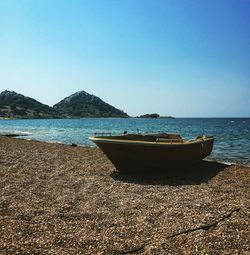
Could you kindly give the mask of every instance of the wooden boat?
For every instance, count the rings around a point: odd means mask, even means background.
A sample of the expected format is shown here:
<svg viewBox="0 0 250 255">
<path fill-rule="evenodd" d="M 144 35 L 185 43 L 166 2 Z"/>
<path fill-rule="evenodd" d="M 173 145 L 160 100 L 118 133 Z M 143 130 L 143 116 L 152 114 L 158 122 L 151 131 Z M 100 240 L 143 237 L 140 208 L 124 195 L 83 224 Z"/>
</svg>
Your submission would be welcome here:
<svg viewBox="0 0 250 255">
<path fill-rule="evenodd" d="M 92 141 L 101 149 L 119 171 L 126 172 L 143 171 L 164 170 L 181 167 L 199 162 L 211 153 L 213 146 L 214 139 L 213 136 L 198 136 L 192 140 L 183 140 L 179 134 L 129 134 L 118 136 L 96 136 L 88 138 Z"/>
</svg>

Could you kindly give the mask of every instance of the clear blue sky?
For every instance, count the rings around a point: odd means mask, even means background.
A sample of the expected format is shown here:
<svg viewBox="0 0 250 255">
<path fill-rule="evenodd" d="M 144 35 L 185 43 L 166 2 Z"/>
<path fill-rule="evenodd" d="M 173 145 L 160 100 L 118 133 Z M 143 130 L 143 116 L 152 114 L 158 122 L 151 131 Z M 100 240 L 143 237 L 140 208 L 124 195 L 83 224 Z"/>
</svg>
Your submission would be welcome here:
<svg viewBox="0 0 250 255">
<path fill-rule="evenodd" d="M 80 90 L 96 95 L 111 104 L 133 116 L 156 112 L 162 115 L 171 115 L 179 117 L 220 117 L 243 116 L 250 117 L 250 0 L 92 0 L 0 0 L 0 90 L 9 89 L 27 95 L 51 106 L 68 95 Z"/>
</svg>

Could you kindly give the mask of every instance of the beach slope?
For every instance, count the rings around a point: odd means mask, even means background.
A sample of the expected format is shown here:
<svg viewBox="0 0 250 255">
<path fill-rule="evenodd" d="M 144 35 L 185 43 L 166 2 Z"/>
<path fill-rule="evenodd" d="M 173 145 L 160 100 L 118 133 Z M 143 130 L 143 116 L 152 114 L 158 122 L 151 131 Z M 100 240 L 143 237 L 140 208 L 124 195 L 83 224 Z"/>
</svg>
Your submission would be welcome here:
<svg viewBox="0 0 250 255">
<path fill-rule="evenodd" d="M 99 149 L 95 148 L 44 143 L 0 136 L 0 254 L 182 254 L 250 254 L 249 237 L 249 215 L 250 209 L 249 198 L 249 182 L 250 172 L 248 167 L 235 165 L 229 166 L 214 162 L 204 162 L 194 169 L 187 169 L 187 176 L 171 177 L 158 173 L 154 175 L 140 176 L 120 175 Z"/>
</svg>

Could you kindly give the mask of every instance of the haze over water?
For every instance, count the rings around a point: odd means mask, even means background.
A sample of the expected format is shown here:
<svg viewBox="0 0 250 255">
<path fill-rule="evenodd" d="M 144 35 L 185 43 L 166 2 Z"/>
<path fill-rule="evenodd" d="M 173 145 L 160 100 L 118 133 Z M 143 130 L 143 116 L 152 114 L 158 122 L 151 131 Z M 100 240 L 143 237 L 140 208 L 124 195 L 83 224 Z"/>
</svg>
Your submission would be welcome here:
<svg viewBox="0 0 250 255">
<path fill-rule="evenodd" d="M 74 143 L 80 145 L 94 146 L 94 144 L 87 139 L 97 132 L 110 132 L 113 134 L 122 134 L 126 129 L 129 133 L 161 132 L 176 133 L 180 133 L 184 139 L 191 139 L 200 134 L 215 136 L 215 142 L 213 152 L 208 159 L 217 161 L 250 165 L 250 118 L 195 118 L 157 119 L 147 119 L 129 118 L 125 119 L 115 118 L 85 118 L 81 119 L 60 119 L 38 120 L 0 120 L 0 132 L 13 132 L 17 133 L 24 132 L 30 135 L 23 137 L 29 139 L 50 142 L 57 142 L 69 144 Z"/>
</svg>

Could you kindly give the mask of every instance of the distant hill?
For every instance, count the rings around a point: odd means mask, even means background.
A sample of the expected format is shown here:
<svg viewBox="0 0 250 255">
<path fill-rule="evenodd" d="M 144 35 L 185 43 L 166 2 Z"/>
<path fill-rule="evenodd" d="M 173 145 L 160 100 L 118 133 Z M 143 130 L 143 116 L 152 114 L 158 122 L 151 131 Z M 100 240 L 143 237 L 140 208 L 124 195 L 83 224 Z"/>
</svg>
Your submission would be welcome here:
<svg viewBox="0 0 250 255">
<path fill-rule="evenodd" d="M 57 117 L 57 113 L 56 112 L 53 108 L 39 102 L 34 99 L 25 96 L 12 91 L 4 90 L 6 91 L 1 92 L 0 97 L 0 117 L 9 118 L 52 118 Z"/>
<path fill-rule="evenodd" d="M 122 111 L 108 104 L 102 100 L 98 97 L 87 93 L 88 92 L 82 91 L 78 91 L 80 92 L 75 93 L 68 97 L 67 97 L 58 103 L 53 106 L 54 109 L 62 114 L 62 115 L 78 117 L 128 117 L 128 115 Z"/>
<path fill-rule="evenodd" d="M 106 103 L 99 98 L 93 95 L 91 95 L 83 91 L 78 92 L 64 99 L 52 107 L 41 103 L 32 98 L 19 94 L 13 91 L 4 90 L 0 95 L 0 118 L 66 118 L 89 117 L 128 117 L 128 115 L 122 111 Z"/>
</svg>

